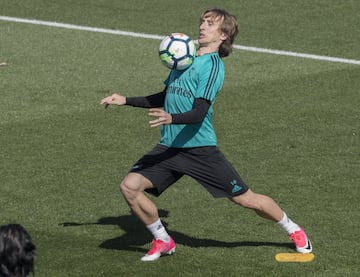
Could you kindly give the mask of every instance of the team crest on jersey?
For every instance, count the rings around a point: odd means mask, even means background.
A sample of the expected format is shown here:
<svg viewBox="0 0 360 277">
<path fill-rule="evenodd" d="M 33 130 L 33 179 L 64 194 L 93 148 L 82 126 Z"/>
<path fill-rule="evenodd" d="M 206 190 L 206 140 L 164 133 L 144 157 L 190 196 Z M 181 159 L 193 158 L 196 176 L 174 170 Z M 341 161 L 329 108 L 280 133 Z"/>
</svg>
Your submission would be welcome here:
<svg viewBox="0 0 360 277">
<path fill-rule="evenodd" d="M 187 71 L 187 73 L 190 77 L 195 70 L 195 67 L 193 66 L 191 66 Z"/>
</svg>

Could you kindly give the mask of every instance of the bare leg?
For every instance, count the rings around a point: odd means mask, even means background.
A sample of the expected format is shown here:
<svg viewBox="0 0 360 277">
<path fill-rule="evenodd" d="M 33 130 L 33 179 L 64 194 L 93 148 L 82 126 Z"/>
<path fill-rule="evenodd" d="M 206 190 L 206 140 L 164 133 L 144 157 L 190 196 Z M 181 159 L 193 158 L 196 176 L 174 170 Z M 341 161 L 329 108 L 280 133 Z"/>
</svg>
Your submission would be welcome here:
<svg viewBox="0 0 360 277">
<path fill-rule="evenodd" d="M 139 218 L 145 225 L 149 225 L 153 223 L 159 219 L 158 210 L 154 203 L 145 195 L 144 191 L 145 189 L 153 187 L 152 183 L 146 178 L 139 174 L 135 173 L 129 173 L 124 179 L 120 185 L 121 191 L 130 208 Z"/>
<path fill-rule="evenodd" d="M 176 245 L 173 239 L 168 234 L 159 217 L 157 208 L 153 202 L 145 195 L 144 190 L 148 188 L 152 188 L 153 184 L 148 179 L 137 173 L 129 173 L 124 179 L 120 185 L 121 191 L 130 208 L 146 226 L 148 230 L 152 233 L 154 239 L 152 242 L 152 248 L 140 259 L 143 261 L 153 261 L 165 254 L 171 255 L 175 251 Z"/>
<path fill-rule="evenodd" d="M 273 199 L 267 196 L 255 193 L 250 190 L 241 195 L 231 198 L 230 200 L 237 204 L 242 206 L 246 208 L 252 209 L 259 215 L 264 218 L 270 219 L 275 222 L 285 230 L 293 241 L 295 245 L 297 251 L 301 253 L 308 253 L 312 252 L 312 246 L 310 241 L 304 231 L 300 226 L 295 223 L 290 219 L 287 216 L 283 211 Z"/>
<path fill-rule="evenodd" d="M 247 192 L 241 195 L 229 199 L 233 202 L 246 208 L 252 209 L 259 215 L 264 218 L 270 219 L 275 222 L 279 222 L 283 218 L 284 214 L 282 210 L 275 201 L 271 198 L 267 196 L 260 194 L 255 193 L 249 189 Z"/>
</svg>

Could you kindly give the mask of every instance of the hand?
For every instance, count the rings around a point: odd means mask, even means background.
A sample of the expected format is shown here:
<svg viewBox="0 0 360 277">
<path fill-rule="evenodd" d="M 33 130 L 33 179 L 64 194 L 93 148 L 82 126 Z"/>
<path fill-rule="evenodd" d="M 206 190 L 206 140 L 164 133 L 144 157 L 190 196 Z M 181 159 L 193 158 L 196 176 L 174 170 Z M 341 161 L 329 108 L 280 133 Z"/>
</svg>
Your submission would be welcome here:
<svg viewBox="0 0 360 277">
<path fill-rule="evenodd" d="M 115 93 L 101 100 L 101 104 L 105 106 L 106 109 L 109 105 L 125 105 L 126 103 L 126 97 L 123 96 Z"/>
<path fill-rule="evenodd" d="M 154 108 L 149 110 L 149 116 L 153 116 L 158 118 L 157 119 L 150 121 L 149 120 L 150 127 L 157 127 L 161 125 L 170 124 L 172 123 L 172 118 L 171 114 L 168 113 L 163 110 L 163 109 Z"/>
</svg>

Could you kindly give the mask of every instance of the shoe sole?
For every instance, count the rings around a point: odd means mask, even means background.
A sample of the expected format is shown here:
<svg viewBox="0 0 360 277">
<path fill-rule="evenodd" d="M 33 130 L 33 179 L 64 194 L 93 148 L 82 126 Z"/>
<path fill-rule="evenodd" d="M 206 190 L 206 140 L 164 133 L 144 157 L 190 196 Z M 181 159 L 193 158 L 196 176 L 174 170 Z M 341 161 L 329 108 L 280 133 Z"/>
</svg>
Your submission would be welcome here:
<svg viewBox="0 0 360 277">
<path fill-rule="evenodd" d="M 160 258 L 161 256 L 166 255 L 172 255 L 175 251 L 176 247 L 173 248 L 166 252 L 162 252 L 159 256 L 155 255 L 153 257 L 151 256 L 146 256 L 146 255 L 140 259 L 142 260 L 140 261 L 145 261 L 143 262 L 150 261 L 154 261 Z"/>
<path fill-rule="evenodd" d="M 171 255 L 175 252 L 176 247 L 173 248 L 169 251 L 164 253 L 164 254 Z"/>
<path fill-rule="evenodd" d="M 307 247 L 301 248 L 296 248 L 297 252 L 304 254 L 311 253 L 312 251 L 312 245 L 309 239 L 307 242 Z"/>
</svg>

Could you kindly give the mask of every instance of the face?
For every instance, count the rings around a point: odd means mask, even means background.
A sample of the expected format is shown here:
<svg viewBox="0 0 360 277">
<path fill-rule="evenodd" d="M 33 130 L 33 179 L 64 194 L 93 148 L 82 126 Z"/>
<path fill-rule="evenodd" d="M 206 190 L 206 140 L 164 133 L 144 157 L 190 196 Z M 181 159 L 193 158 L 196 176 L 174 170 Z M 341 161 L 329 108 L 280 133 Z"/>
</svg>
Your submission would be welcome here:
<svg viewBox="0 0 360 277">
<path fill-rule="evenodd" d="M 221 16 L 216 17 L 211 13 L 207 13 L 203 15 L 203 16 L 200 20 L 199 32 L 198 41 L 200 46 L 203 47 L 214 47 L 218 48 L 222 42 L 226 39 L 226 35 L 225 34 L 221 32 L 221 24 L 224 18 L 220 17 Z"/>
</svg>

